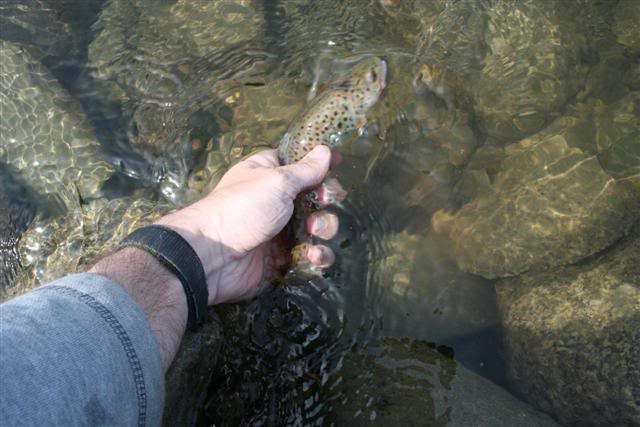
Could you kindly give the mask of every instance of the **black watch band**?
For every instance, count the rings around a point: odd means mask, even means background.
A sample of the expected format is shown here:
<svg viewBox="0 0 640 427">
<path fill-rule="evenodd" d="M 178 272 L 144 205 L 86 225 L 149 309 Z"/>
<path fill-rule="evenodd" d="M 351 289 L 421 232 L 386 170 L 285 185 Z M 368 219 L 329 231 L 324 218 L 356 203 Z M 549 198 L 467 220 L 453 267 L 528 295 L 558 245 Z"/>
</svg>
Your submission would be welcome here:
<svg viewBox="0 0 640 427">
<path fill-rule="evenodd" d="M 185 239 L 178 233 L 167 227 L 156 225 L 149 225 L 134 231 L 121 242 L 119 247 L 135 247 L 143 250 L 155 257 L 160 263 L 178 277 L 185 291 L 188 307 L 188 329 L 193 330 L 202 322 L 205 316 L 208 304 L 208 290 L 203 266 L 197 254 Z"/>
</svg>

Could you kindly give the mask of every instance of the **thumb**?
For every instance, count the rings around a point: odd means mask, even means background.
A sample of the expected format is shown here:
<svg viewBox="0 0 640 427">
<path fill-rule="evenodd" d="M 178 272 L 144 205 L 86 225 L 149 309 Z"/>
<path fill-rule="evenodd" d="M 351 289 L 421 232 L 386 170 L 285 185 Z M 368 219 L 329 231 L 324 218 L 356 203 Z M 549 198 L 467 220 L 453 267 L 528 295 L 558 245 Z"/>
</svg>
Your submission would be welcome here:
<svg viewBox="0 0 640 427">
<path fill-rule="evenodd" d="M 298 162 L 280 167 L 289 181 L 289 185 L 296 194 L 306 189 L 319 185 L 327 174 L 330 165 L 331 153 L 330 149 L 326 146 L 322 145 L 318 145 L 302 159 Z"/>
</svg>

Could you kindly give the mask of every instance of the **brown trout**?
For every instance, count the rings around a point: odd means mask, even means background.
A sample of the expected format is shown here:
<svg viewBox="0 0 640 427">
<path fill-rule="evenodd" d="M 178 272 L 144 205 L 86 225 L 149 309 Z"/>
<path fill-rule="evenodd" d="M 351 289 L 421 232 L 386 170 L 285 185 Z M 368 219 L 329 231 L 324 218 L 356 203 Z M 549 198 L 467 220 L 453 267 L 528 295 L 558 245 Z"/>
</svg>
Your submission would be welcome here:
<svg viewBox="0 0 640 427">
<path fill-rule="evenodd" d="M 321 94 L 311 101 L 310 105 L 294 120 L 281 140 L 278 149 L 279 160 L 283 165 L 295 162 L 301 159 L 317 145 L 322 144 L 334 148 L 342 143 L 346 135 L 356 130 L 362 130 L 366 122 L 366 113 L 378 100 L 386 84 L 387 66 L 385 60 L 375 57 L 365 59 L 354 65 L 347 76 L 334 82 Z"/>
<path fill-rule="evenodd" d="M 370 57 L 359 62 L 350 69 L 347 76 L 332 82 L 327 89 L 314 99 L 291 124 L 280 142 L 278 149 L 278 156 L 281 164 L 289 164 L 300 160 L 316 146 L 322 144 L 334 148 L 338 146 L 354 131 L 362 131 L 366 123 L 366 115 L 370 108 L 378 101 L 386 84 L 387 66 L 385 61 L 377 57 Z M 316 268 L 307 261 L 306 254 L 312 242 L 306 231 L 305 218 L 314 206 L 313 196 L 303 195 L 296 200 L 296 211 L 290 227 L 290 232 L 297 246 L 292 250 L 292 264 L 298 271 L 305 270 L 314 274 L 320 273 L 321 269 Z M 323 183 L 324 191 L 337 193 L 344 192 L 335 179 L 330 179 Z"/>
</svg>

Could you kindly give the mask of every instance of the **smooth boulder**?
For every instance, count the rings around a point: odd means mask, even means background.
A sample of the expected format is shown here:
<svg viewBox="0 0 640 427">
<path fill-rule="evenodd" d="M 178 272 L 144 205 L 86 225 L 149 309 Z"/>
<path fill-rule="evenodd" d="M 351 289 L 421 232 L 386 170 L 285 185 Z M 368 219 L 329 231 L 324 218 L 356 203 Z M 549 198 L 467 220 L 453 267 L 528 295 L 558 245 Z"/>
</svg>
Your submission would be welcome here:
<svg viewBox="0 0 640 427">
<path fill-rule="evenodd" d="M 625 426 L 640 425 L 640 222 L 633 233 L 603 253 L 579 264 L 542 273 L 526 274 L 510 279 L 501 280 L 497 286 L 498 301 L 504 330 L 507 353 L 508 374 L 512 385 L 531 403 L 539 409 L 554 414 L 565 424 L 587 426 L 614 425 Z"/>
<path fill-rule="evenodd" d="M 623 108 L 624 114 L 619 115 L 619 126 L 611 126 L 602 118 L 611 117 L 610 111 L 585 106 L 583 111 L 576 111 L 553 122 L 548 128 L 518 143 L 507 146 L 506 155 L 489 187 L 455 213 L 438 212 L 431 218 L 435 230 L 449 235 L 452 252 L 462 270 L 490 278 L 513 276 L 527 271 L 545 269 L 576 262 L 605 248 L 627 233 L 634 222 L 640 215 L 640 201 L 628 177 L 634 173 L 635 165 L 625 165 L 623 173 L 614 177 L 603 169 L 603 164 L 613 172 L 614 167 L 612 155 L 626 149 L 633 153 L 633 144 L 625 143 L 633 134 L 637 119 L 633 119 L 633 108 Z M 611 158 L 609 162 L 601 160 L 600 156 Z M 633 157 L 627 156 L 624 161 L 632 161 Z"/>
</svg>

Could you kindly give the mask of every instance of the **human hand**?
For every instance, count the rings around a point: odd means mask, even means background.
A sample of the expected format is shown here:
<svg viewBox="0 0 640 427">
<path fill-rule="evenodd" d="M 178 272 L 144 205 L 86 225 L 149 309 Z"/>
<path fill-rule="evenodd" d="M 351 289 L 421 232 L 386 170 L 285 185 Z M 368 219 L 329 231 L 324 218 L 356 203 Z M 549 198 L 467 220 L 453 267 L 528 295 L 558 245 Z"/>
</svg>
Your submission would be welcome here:
<svg viewBox="0 0 640 427">
<path fill-rule="evenodd" d="M 318 186 L 324 178 L 330 166 L 331 152 L 326 146 L 318 146 L 298 163 L 283 166 L 279 166 L 276 150 L 262 151 L 242 161 L 229 170 L 210 194 L 194 204 L 161 219 L 158 223 L 174 228 L 188 241 L 202 260 L 209 288 L 209 305 L 250 298 L 258 292 L 264 279 L 269 277 L 283 261 L 272 240 L 284 228 L 291 217 L 294 209 L 293 202 L 299 192 Z M 333 214 L 319 211 L 312 214 L 306 222 L 307 232 L 324 240 L 332 238 L 338 231 L 338 218 Z M 333 263 L 335 257 L 331 249 L 323 245 L 311 245 L 305 255 L 314 266 L 327 267 Z M 320 193 L 321 205 L 325 197 Z"/>
</svg>

